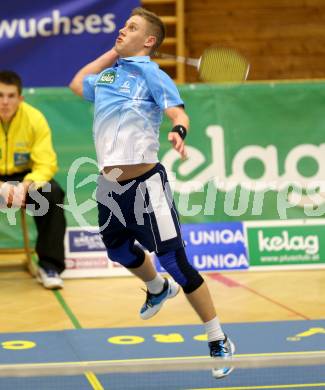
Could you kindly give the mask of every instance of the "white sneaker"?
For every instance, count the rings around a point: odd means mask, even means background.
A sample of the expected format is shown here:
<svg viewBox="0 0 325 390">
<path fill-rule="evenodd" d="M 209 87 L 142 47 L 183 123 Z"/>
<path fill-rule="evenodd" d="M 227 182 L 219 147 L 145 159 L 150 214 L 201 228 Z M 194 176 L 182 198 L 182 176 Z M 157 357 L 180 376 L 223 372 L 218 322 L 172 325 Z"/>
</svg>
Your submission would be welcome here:
<svg viewBox="0 0 325 390">
<path fill-rule="evenodd" d="M 147 295 L 146 300 L 141 308 L 140 313 L 140 317 L 144 320 L 148 319 L 155 315 L 161 308 L 163 304 L 166 300 L 174 297 L 179 293 L 180 287 L 174 280 L 165 278 L 164 288 L 161 293 L 157 294 L 152 294 L 147 289 Z"/>
<path fill-rule="evenodd" d="M 227 359 L 231 359 L 235 351 L 235 346 L 233 342 L 225 335 L 225 340 L 220 340 L 209 342 L 210 354 L 211 357 Z M 217 379 L 223 378 L 229 375 L 233 371 L 234 367 L 223 367 L 221 368 L 216 368 L 212 370 L 212 376 Z"/>
<path fill-rule="evenodd" d="M 60 276 L 56 271 L 52 270 L 46 270 L 40 267 L 39 266 L 38 271 L 37 279 L 45 288 L 50 289 L 59 289 L 63 288 L 63 281 Z"/>
</svg>

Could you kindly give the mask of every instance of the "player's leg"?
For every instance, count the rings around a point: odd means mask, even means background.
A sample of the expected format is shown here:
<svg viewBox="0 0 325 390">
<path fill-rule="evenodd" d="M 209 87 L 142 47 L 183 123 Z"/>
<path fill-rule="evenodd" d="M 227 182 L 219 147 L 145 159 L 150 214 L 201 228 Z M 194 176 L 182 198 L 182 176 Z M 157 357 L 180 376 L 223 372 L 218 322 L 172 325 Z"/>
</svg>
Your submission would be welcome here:
<svg viewBox="0 0 325 390">
<path fill-rule="evenodd" d="M 166 300 L 175 296 L 179 290 L 179 285 L 174 282 L 173 280 L 164 278 L 159 274 L 157 272 L 151 261 L 151 256 L 140 247 L 134 243 L 134 239 L 127 238 L 122 242 L 122 235 L 120 232 L 119 236 L 119 240 L 112 244 L 112 240 L 107 238 L 105 234 L 103 236 L 103 240 L 105 244 L 108 256 L 112 260 L 119 263 L 144 282 L 147 288 L 147 293 L 146 300 L 140 311 L 140 315 L 142 319 L 146 319 L 150 318 L 159 311 L 163 304 Z"/>
<path fill-rule="evenodd" d="M 202 277 L 194 267 L 188 262 L 181 234 L 178 215 L 169 186 L 165 169 L 161 164 L 158 164 L 152 171 L 150 177 L 145 177 L 139 185 L 139 189 L 147 212 L 143 216 L 143 225 L 138 227 L 136 238 L 147 248 L 155 251 L 162 266 L 182 288 L 188 300 L 204 324 L 208 338 L 211 356 L 230 356 L 234 350 L 233 345 L 227 338 L 222 329 L 218 318 L 207 286 Z M 213 371 L 214 376 L 218 378 L 228 375 L 231 371 L 231 367 Z M 146 309 L 145 304 L 142 310 Z"/>
<path fill-rule="evenodd" d="M 146 295 L 146 299 L 140 310 L 140 317 L 145 320 L 150 318 L 156 314 L 161 308 L 166 300 L 175 297 L 178 293 L 181 287 L 176 283 L 172 279 L 164 278 L 158 273 L 153 265 L 150 254 L 147 252 L 145 252 L 145 260 L 143 265 L 138 268 L 130 269 L 130 271 L 141 279 L 145 282 L 147 288 Z"/>
<path fill-rule="evenodd" d="M 49 289 L 62 288 L 63 284 L 60 274 L 65 268 L 64 238 L 66 227 L 66 222 L 63 209 L 57 205 L 64 204 L 64 192 L 55 180 L 52 180 L 41 188 L 36 191 L 30 191 L 26 201 L 26 208 L 32 211 L 34 218 L 37 230 L 36 251 L 39 258 L 39 265 L 38 280 L 42 283 L 44 287 Z"/>
<path fill-rule="evenodd" d="M 149 294 L 158 294 L 164 290 L 165 284 L 165 279 L 160 276 L 156 271 L 151 261 L 150 255 L 146 253 L 138 245 L 134 244 L 134 237 L 130 226 L 135 224 L 133 206 L 135 203 L 137 183 L 137 179 L 128 180 L 120 182 L 111 182 L 106 179 L 104 175 L 100 175 L 98 181 L 97 199 L 98 203 L 99 219 L 99 225 L 103 241 L 106 247 L 109 258 L 119 263 L 125 267 L 136 276 L 146 283 Z"/>
<path fill-rule="evenodd" d="M 211 357 L 231 357 L 235 349 L 234 345 L 228 337 L 224 334 L 218 317 L 207 285 L 202 277 L 198 272 L 188 261 L 186 253 L 184 248 L 180 248 L 175 251 L 157 253 L 158 258 L 162 266 L 174 279 L 182 288 L 188 300 L 193 308 L 200 318 L 204 325 L 208 340 Z M 232 371 L 232 367 L 225 367 L 216 369 L 212 371 L 215 378 L 221 378 L 228 375 Z"/>
<path fill-rule="evenodd" d="M 151 262 L 150 257 L 139 246 L 134 244 L 134 237 L 129 227 L 131 224 L 130 219 L 132 219 L 133 210 L 132 206 L 135 201 L 136 193 L 136 179 L 131 179 L 119 182 L 110 180 L 106 175 L 99 175 L 97 192 L 98 214 L 99 226 L 102 238 L 108 253 L 109 258 L 121 264 L 127 268 L 135 275 L 145 282 L 149 282 L 157 277 L 157 273 Z M 158 288 L 162 287 L 164 282 L 162 278 L 157 278 Z"/>
<path fill-rule="evenodd" d="M 144 257 L 143 263 L 139 266 L 135 268 L 130 268 L 130 271 L 136 276 L 144 282 L 146 283 L 150 283 L 151 281 L 155 281 L 155 279 L 157 279 L 157 283 L 158 285 L 156 289 L 157 290 L 158 289 L 157 293 L 158 292 L 162 289 L 163 285 L 163 279 L 158 277 L 159 276 L 156 271 L 155 267 L 153 265 L 151 260 L 151 256 L 146 252 L 142 250 L 142 249 L 135 245 L 138 249 L 139 250 L 143 251 L 143 259 Z M 160 283 L 160 279 L 162 279 L 162 283 Z M 151 288 L 155 289 L 155 285 Z M 151 291 L 154 292 L 156 291 Z"/>
<path fill-rule="evenodd" d="M 63 287 L 63 282 L 59 274 L 65 269 L 64 238 L 66 223 L 63 209 L 56 205 L 64 203 L 64 192 L 53 179 L 43 187 L 36 190 L 30 190 L 26 197 L 26 208 L 33 213 L 37 230 L 36 249 L 39 260 L 38 280 L 42 283 L 45 288 L 52 289 Z M 22 181 L 29 171 L 0 177 L 1 181 L 17 183 Z"/>
<path fill-rule="evenodd" d="M 150 318 L 159 311 L 161 307 L 165 300 L 174 296 L 179 292 L 179 286 L 171 280 L 162 277 L 156 270 L 152 262 L 151 256 L 148 252 L 144 252 L 144 260 L 143 264 L 139 267 L 135 268 L 130 268 L 130 273 L 131 272 L 145 283 L 147 288 L 147 296 L 145 304 L 142 307 L 140 311 L 140 315 L 142 319 L 146 319 Z"/>
</svg>

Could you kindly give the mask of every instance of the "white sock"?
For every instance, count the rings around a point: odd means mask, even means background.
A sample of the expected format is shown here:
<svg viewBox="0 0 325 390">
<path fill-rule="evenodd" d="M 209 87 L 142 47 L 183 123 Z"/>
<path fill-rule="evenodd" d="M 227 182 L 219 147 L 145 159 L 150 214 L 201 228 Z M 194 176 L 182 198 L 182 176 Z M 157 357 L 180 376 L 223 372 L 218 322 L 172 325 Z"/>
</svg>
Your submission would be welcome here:
<svg viewBox="0 0 325 390">
<path fill-rule="evenodd" d="M 216 317 L 209 321 L 204 323 L 205 328 L 208 339 L 208 342 L 219 340 L 223 340 L 225 337 L 221 327 L 220 322 L 217 316 Z"/>
<path fill-rule="evenodd" d="M 157 274 L 155 278 L 153 280 L 146 282 L 145 282 L 148 289 L 150 293 L 154 294 L 158 294 L 161 292 L 162 292 L 164 286 L 165 280 L 160 274 Z"/>
</svg>

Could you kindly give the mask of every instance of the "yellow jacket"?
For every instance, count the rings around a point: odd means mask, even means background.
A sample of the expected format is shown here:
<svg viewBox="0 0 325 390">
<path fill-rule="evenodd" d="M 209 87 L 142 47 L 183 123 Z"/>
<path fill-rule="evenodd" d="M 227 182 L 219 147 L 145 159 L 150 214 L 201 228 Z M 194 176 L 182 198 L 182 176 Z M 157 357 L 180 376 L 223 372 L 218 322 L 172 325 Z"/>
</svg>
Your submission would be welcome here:
<svg viewBox="0 0 325 390">
<path fill-rule="evenodd" d="M 35 108 L 23 101 L 19 106 L 16 114 L 12 120 L 6 134 L 0 120 L 0 175 L 9 175 L 30 170 L 31 172 L 24 177 L 24 180 L 30 180 L 39 184 L 49 181 L 57 171 L 57 159 L 52 144 L 51 130 L 43 114 Z"/>
</svg>

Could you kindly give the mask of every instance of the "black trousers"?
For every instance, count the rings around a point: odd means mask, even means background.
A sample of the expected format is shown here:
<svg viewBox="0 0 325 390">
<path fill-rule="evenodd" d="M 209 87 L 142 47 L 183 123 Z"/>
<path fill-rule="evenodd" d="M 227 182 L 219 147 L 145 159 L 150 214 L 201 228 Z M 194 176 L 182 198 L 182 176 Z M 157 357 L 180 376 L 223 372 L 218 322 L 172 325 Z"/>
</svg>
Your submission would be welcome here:
<svg viewBox="0 0 325 390">
<path fill-rule="evenodd" d="M 65 193 L 55 180 L 52 180 L 43 187 L 31 192 L 26 199 L 26 209 L 33 211 L 33 215 L 37 230 L 36 249 L 39 259 L 39 266 L 45 269 L 51 269 L 61 273 L 65 268 L 64 238 L 66 227 L 66 222 L 63 209 L 56 204 L 63 204 Z M 9 182 L 21 182 L 27 173 L 23 173 L 4 176 L 0 176 L 0 181 Z"/>
</svg>

